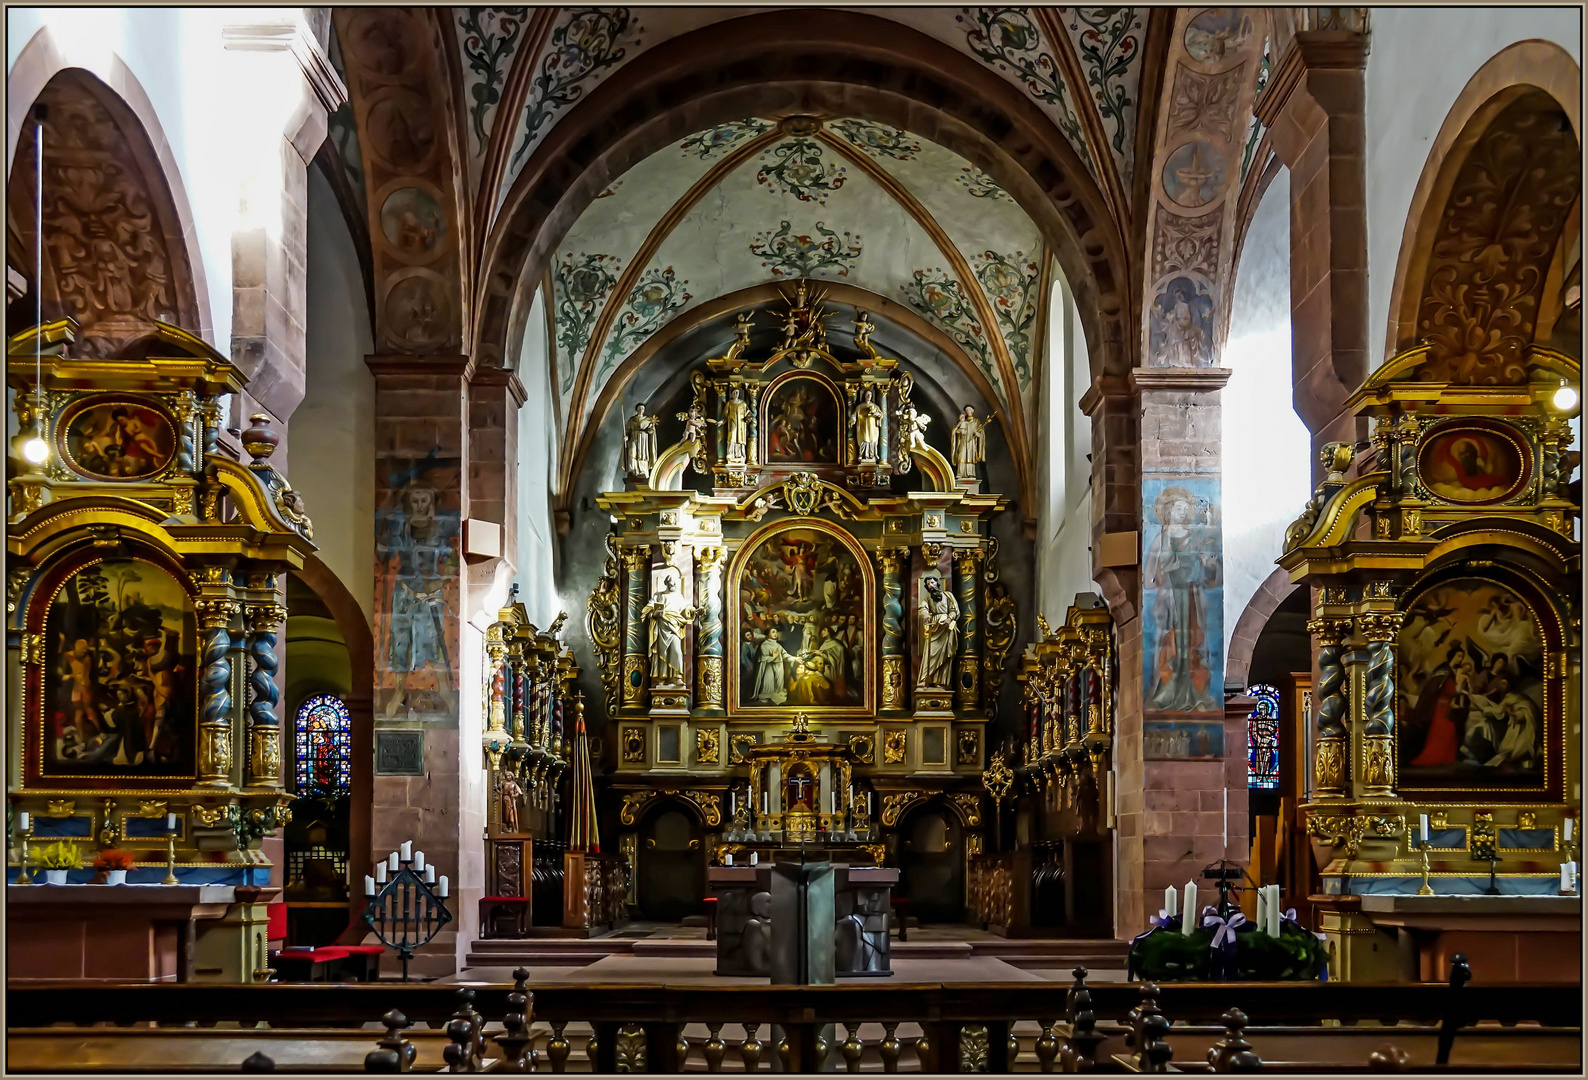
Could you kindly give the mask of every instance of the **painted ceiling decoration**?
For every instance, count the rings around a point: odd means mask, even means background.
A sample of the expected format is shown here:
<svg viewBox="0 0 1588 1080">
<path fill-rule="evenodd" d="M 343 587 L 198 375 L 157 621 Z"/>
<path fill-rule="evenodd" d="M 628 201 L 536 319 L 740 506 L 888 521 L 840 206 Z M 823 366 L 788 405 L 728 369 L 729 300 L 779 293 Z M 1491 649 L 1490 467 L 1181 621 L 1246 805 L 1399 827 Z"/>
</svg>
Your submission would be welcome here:
<svg viewBox="0 0 1588 1080">
<path fill-rule="evenodd" d="M 1010 447 L 1029 455 L 1040 352 L 1037 319 L 1046 253 L 1038 227 L 991 179 L 948 149 L 887 125 L 854 118 L 750 118 L 699 131 L 636 164 L 576 221 L 553 258 L 550 277 L 554 380 L 564 435 L 559 490 L 569 490 L 576 448 L 585 429 L 602 421 L 596 410 L 608 385 L 649 338 L 685 312 L 756 284 L 807 279 L 845 283 L 909 307 L 961 348 L 976 370 L 974 382 L 986 387 L 986 405 L 1006 415 Z"/>
<path fill-rule="evenodd" d="M 974 58 L 1029 94 L 1061 131 L 1087 167 L 1105 184 L 1123 217 L 1131 177 L 1146 19 L 1145 8 L 1060 8 L 968 7 L 960 8 L 866 8 L 866 13 L 906 24 Z M 516 122 L 509 160 L 492 204 L 499 206 L 529 156 L 563 114 L 615 72 L 648 49 L 695 29 L 750 13 L 750 9 L 674 8 L 563 8 L 533 59 L 523 44 L 526 8 L 470 8 L 455 10 L 461 48 L 466 62 L 472 151 L 480 153 L 511 64 L 533 63 L 533 75 Z"/>
</svg>

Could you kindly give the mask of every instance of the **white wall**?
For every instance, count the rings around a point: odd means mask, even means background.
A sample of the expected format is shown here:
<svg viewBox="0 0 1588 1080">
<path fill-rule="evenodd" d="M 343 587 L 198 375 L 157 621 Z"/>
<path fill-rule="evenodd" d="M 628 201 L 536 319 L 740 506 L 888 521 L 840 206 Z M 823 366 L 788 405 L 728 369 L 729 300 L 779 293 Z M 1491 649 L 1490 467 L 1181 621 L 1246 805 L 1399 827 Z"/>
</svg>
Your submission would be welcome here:
<svg viewBox="0 0 1588 1080">
<path fill-rule="evenodd" d="M 1311 493 L 1308 431 L 1293 409 L 1290 307 L 1290 181 L 1288 170 L 1281 168 L 1257 208 L 1240 251 L 1232 303 L 1229 335 L 1221 364 L 1232 369 L 1231 379 L 1221 394 L 1223 443 L 1224 632 L 1226 656 L 1232 631 L 1259 585 L 1274 572 L 1287 525 L 1298 516 Z"/>
<path fill-rule="evenodd" d="M 1369 272 L 1369 362 L 1373 367 L 1383 362 L 1388 323 L 1390 295 L 1412 197 L 1433 142 L 1455 101 L 1474 73 L 1501 49 L 1522 40 L 1541 39 L 1557 43 L 1581 63 L 1581 9 L 1574 7 L 1464 7 L 1458 8 L 1400 7 L 1371 9 L 1370 50 L 1366 69 L 1367 205 Z"/>
<path fill-rule="evenodd" d="M 1037 559 L 1037 609 L 1057 626 L 1078 593 L 1098 591 L 1091 577 L 1091 491 L 1090 484 L 1091 420 L 1080 410 L 1078 402 L 1090 385 L 1090 367 L 1084 336 L 1076 311 L 1073 297 L 1061 275 L 1055 275 L 1054 291 L 1050 299 L 1038 427 L 1040 478 L 1045 497 L 1038 526 Z"/>
<path fill-rule="evenodd" d="M 221 33 L 225 26 L 295 21 L 301 8 L 7 8 L 7 89 L 14 95 L 25 89 L 15 70 L 18 58 L 44 28 L 67 65 L 89 71 L 133 104 L 121 83 L 129 72 L 154 109 L 158 129 L 147 131 L 157 151 L 166 143 L 178 175 L 167 180 L 185 193 L 195 234 L 188 251 L 208 295 L 209 325 L 197 328 L 206 342 L 228 355 L 232 320 L 232 232 L 242 225 L 262 226 L 280 235 L 281 136 L 292 113 L 303 101 L 307 86 L 291 54 L 226 50 Z M 14 157 L 18 103 L 8 106 L 7 169 Z M 25 110 L 41 86 L 29 86 Z"/>
<path fill-rule="evenodd" d="M 364 285 L 356 250 L 330 185 L 317 167 L 309 169 L 308 220 L 306 396 L 292 417 L 289 430 L 289 479 L 302 494 L 314 524 L 319 556 L 356 597 L 367 618 L 372 618 L 375 496 L 374 382 L 364 358 L 373 351 Z"/>
<path fill-rule="evenodd" d="M 561 609 L 555 585 L 554 560 L 555 533 L 551 516 L 551 479 L 558 453 L 546 332 L 545 295 L 537 291 L 528 316 L 519 373 L 527 398 L 518 415 L 518 532 L 517 585 L 529 619 L 539 627 L 547 626 Z M 582 618 L 582 611 L 569 614 Z"/>
</svg>

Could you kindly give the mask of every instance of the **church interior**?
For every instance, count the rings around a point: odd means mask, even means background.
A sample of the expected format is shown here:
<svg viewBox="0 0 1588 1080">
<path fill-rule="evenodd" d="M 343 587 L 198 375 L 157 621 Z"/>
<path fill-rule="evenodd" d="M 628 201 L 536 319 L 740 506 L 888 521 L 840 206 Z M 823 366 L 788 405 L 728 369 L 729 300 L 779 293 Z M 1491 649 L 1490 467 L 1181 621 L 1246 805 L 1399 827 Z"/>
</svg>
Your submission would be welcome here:
<svg viewBox="0 0 1588 1080">
<path fill-rule="evenodd" d="M 7 8 L 6 1062 L 27 1072 L 1350 1072 L 1582 1074 L 1581 10 L 1574 8 L 855 7 Z"/>
</svg>

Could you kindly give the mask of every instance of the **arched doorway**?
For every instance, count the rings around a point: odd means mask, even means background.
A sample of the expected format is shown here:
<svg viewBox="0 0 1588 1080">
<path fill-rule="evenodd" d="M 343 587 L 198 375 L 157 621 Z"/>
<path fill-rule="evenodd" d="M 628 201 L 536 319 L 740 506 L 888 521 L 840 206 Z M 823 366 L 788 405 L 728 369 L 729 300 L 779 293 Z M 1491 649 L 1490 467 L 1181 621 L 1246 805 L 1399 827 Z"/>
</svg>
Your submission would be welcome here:
<svg viewBox="0 0 1588 1080">
<path fill-rule="evenodd" d="M 922 923 L 955 923 L 963 921 L 965 908 L 965 860 L 963 831 L 958 816 L 940 802 L 931 802 L 921 807 L 900 823 L 899 836 L 900 893 L 908 902 L 909 914 Z"/>
<path fill-rule="evenodd" d="M 642 919 L 664 922 L 678 922 L 689 916 L 703 913 L 706 879 L 706 857 L 704 836 L 698 817 L 677 802 L 669 800 L 657 807 L 642 823 L 639 831 L 637 879 L 637 899 Z"/>
</svg>

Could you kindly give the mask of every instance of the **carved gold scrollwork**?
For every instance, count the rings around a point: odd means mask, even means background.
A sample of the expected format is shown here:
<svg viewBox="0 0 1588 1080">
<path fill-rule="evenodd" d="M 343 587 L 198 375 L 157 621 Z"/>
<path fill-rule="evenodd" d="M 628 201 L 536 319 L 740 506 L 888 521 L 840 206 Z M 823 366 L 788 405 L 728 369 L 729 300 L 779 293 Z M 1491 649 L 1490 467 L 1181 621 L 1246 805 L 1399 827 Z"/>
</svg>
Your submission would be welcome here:
<svg viewBox="0 0 1588 1080">
<path fill-rule="evenodd" d="M 718 827 L 722 822 L 720 797 L 716 794 L 690 789 L 682 792 L 682 796 L 700 807 L 706 827 Z"/>
<path fill-rule="evenodd" d="M 695 755 L 697 763 L 715 765 L 720 763 L 720 731 L 717 727 L 696 729 L 696 750 Z"/>
<path fill-rule="evenodd" d="M 882 824 L 887 827 L 897 824 L 900 814 L 910 805 L 926 797 L 926 793 L 921 791 L 905 791 L 884 796 L 881 817 Z"/>
<path fill-rule="evenodd" d="M 620 821 L 626 825 L 634 825 L 636 820 L 636 812 L 659 794 L 655 791 L 643 791 L 634 793 L 625 794 L 623 803 L 620 812 Z"/>
</svg>

